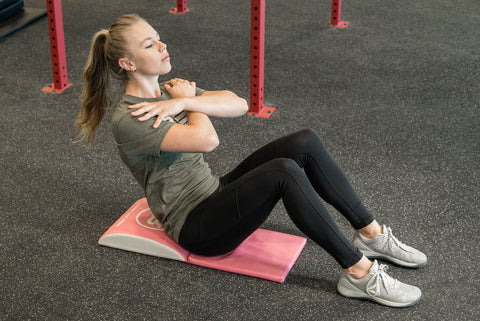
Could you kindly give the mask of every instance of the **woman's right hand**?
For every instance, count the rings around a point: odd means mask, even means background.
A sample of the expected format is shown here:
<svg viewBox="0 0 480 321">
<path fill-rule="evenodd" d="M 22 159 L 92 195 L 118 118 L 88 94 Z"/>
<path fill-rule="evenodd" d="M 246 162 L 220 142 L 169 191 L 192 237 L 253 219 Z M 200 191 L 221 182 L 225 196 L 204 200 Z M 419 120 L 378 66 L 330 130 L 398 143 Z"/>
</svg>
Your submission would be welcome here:
<svg viewBox="0 0 480 321">
<path fill-rule="evenodd" d="M 181 99 L 172 99 L 168 100 L 154 102 L 144 102 L 129 106 L 130 109 L 137 109 L 132 112 L 132 116 L 139 116 L 138 119 L 140 121 L 145 121 L 153 117 L 157 117 L 157 119 L 152 127 L 157 128 L 163 120 L 167 117 L 176 115 L 183 111 L 185 107 L 184 101 Z"/>
</svg>

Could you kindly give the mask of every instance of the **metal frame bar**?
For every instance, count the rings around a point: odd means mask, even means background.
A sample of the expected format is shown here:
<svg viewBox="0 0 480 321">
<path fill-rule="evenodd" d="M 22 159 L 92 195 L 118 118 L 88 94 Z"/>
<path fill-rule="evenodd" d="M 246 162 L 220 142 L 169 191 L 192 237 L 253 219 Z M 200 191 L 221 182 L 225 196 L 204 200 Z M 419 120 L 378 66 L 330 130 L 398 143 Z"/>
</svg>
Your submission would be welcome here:
<svg viewBox="0 0 480 321">
<path fill-rule="evenodd" d="M 265 33 L 265 0 L 251 0 L 251 48 L 250 71 L 250 111 L 247 115 L 267 118 L 270 117 L 276 108 L 264 106 L 264 55 Z"/>
<path fill-rule="evenodd" d="M 169 11 L 169 13 L 175 14 L 177 13 L 182 14 L 188 11 L 187 4 L 187 0 L 177 0 L 177 7 Z"/>
<path fill-rule="evenodd" d="M 332 0 L 332 9 L 331 22 L 330 26 L 332 27 L 345 28 L 349 25 L 349 22 L 341 21 L 341 4 L 342 0 Z"/>
<path fill-rule="evenodd" d="M 48 25 L 49 31 L 51 56 L 53 76 L 54 82 L 49 86 L 43 89 L 43 91 L 48 92 L 60 93 L 72 85 L 68 83 L 68 80 L 65 49 L 63 22 L 61 0 L 46 0 Z"/>
</svg>

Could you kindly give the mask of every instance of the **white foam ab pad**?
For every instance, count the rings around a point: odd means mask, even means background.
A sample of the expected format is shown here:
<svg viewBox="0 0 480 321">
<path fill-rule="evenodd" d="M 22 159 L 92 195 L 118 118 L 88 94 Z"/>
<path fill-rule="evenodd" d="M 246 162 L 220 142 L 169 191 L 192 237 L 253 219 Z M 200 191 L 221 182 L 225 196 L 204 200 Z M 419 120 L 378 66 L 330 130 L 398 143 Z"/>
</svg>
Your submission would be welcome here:
<svg viewBox="0 0 480 321">
<path fill-rule="evenodd" d="M 266 279 L 278 282 L 283 282 L 300 254 L 306 242 L 306 238 L 262 229 L 257 230 L 236 249 L 228 254 L 220 256 L 208 257 L 196 255 L 184 249 L 169 236 L 165 233 L 164 228 L 161 224 L 153 215 L 148 206 L 147 202 L 144 198 L 139 200 L 116 221 L 103 235 L 99 240 L 100 245 L 131 251 L 154 256 L 182 261 L 193 264 Z"/>
</svg>

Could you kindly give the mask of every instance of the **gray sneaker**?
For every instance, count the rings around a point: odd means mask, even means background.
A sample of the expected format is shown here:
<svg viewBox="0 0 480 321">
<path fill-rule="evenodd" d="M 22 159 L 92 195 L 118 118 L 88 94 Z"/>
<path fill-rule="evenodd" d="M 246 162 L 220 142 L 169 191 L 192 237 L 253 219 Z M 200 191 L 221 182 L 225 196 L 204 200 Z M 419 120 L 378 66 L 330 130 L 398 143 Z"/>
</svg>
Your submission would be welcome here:
<svg viewBox="0 0 480 321">
<path fill-rule="evenodd" d="M 367 275 L 361 279 L 356 279 L 344 271 L 341 272 L 339 281 L 337 287 L 338 292 L 345 297 L 370 300 L 383 305 L 391 307 L 406 307 L 414 305 L 421 299 L 422 295 L 421 290 L 417 287 L 405 284 L 391 277 L 386 272 L 389 266 L 383 265 L 379 266 L 377 261 L 375 260 Z"/>
<path fill-rule="evenodd" d="M 383 233 L 371 239 L 366 238 L 357 231 L 354 234 L 352 242 L 365 256 L 371 259 L 384 259 L 400 266 L 412 268 L 418 268 L 424 266 L 427 262 L 427 258 L 425 254 L 399 241 L 392 233 L 391 229 L 383 225 Z"/>
</svg>

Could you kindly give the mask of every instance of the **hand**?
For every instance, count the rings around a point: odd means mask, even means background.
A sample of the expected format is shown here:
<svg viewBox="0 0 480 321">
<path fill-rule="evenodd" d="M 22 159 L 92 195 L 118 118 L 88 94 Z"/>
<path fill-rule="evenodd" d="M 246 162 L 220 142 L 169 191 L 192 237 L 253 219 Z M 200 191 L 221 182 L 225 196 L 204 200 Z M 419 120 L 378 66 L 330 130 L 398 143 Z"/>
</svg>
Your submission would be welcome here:
<svg viewBox="0 0 480 321">
<path fill-rule="evenodd" d="M 176 115 L 184 110 L 184 104 L 182 99 L 171 99 L 155 102 L 145 102 L 129 106 L 130 109 L 137 109 L 136 111 L 132 112 L 132 116 L 142 116 L 137 119 L 140 121 L 145 121 L 155 116 L 157 117 L 157 119 L 152 127 L 157 128 L 163 120 L 163 119 L 167 117 Z"/>
<path fill-rule="evenodd" d="M 194 97 L 196 93 L 196 86 L 195 82 L 189 82 L 188 80 L 178 79 L 180 78 L 175 78 L 165 83 L 165 87 L 169 94 L 174 98 L 190 97 Z"/>
</svg>

